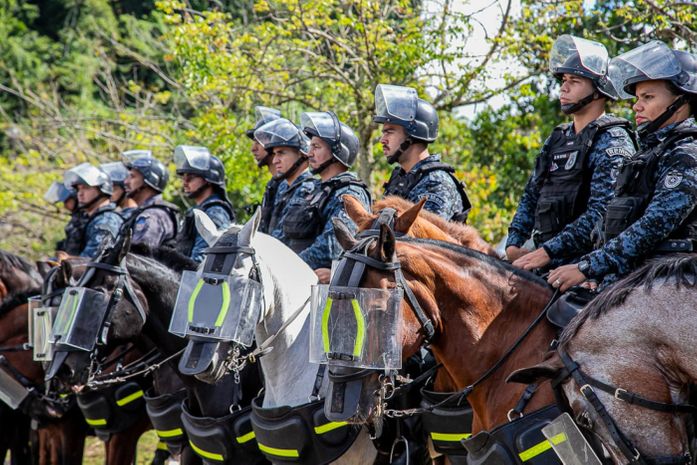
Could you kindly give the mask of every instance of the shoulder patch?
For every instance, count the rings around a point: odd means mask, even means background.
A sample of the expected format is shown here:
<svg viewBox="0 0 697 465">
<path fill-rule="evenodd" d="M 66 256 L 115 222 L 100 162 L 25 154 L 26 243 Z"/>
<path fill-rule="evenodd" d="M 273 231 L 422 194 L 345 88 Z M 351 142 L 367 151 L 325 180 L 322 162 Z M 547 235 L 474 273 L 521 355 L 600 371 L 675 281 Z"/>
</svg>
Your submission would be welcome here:
<svg viewBox="0 0 697 465">
<path fill-rule="evenodd" d="M 620 156 L 624 158 L 631 158 L 632 154 L 629 150 L 623 147 L 610 147 L 605 150 L 608 156 L 613 157 Z"/>
<path fill-rule="evenodd" d="M 616 137 L 621 137 L 628 136 L 627 131 L 627 130 L 620 127 L 612 127 L 607 130 L 607 131 L 611 136 Z"/>
<path fill-rule="evenodd" d="M 666 189 L 673 189 L 677 187 L 681 182 L 683 178 L 683 174 L 675 171 L 670 171 L 666 176 L 664 181 L 664 185 Z"/>
</svg>

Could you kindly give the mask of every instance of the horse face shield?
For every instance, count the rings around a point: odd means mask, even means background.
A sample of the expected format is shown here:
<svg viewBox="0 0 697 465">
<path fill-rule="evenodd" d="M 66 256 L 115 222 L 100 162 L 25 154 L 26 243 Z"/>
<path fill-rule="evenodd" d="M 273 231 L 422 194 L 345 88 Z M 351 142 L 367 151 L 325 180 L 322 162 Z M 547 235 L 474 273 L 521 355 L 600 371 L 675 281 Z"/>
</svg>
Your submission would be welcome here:
<svg viewBox="0 0 697 465">
<path fill-rule="evenodd" d="M 547 439 L 553 449 L 564 465 L 601 465 L 602 463 L 584 436 L 574 422 L 568 413 L 564 413 L 548 425 L 542 428 L 542 432 Z"/>
<path fill-rule="evenodd" d="M 263 291 L 260 282 L 238 275 L 226 275 L 202 272 L 184 271 L 170 325 L 169 331 L 177 336 L 218 341 L 233 341 L 247 347 L 251 346 L 254 340 L 254 331 L 261 314 Z"/>
<path fill-rule="evenodd" d="M 388 289 L 346 287 L 322 285 L 312 287 L 312 329 L 310 343 L 310 361 L 314 363 L 327 363 L 333 366 L 386 370 L 396 370 L 401 368 L 402 360 L 402 343 L 400 335 L 401 307 L 403 292 L 400 288 Z"/>
<path fill-rule="evenodd" d="M 55 350 L 71 351 L 78 350 L 91 352 L 95 347 L 109 307 L 109 299 L 106 294 L 84 287 L 67 287 L 64 293 L 49 338 L 50 343 L 55 344 Z"/>
<path fill-rule="evenodd" d="M 52 360 L 53 352 L 53 347 L 50 341 L 50 337 L 54 320 L 57 312 L 57 307 L 44 306 L 40 296 L 34 297 L 28 299 L 28 321 L 29 325 L 28 332 L 28 344 L 32 347 L 33 353 L 33 359 L 36 361 L 48 361 Z"/>
</svg>

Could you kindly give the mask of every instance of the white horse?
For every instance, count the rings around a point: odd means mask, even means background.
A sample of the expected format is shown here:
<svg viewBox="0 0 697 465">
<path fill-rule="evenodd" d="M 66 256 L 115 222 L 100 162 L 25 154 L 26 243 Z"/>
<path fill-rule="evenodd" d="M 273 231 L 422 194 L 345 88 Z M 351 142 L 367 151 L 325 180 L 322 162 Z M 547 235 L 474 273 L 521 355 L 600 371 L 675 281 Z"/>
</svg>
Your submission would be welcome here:
<svg viewBox="0 0 697 465">
<path fill-rule="evenodd" d="M 254 248 L 263 286 L 264 306 L 259 323 L 256 327 L 255 337 L 258 345 L 278 333 L 272 344 L 272 351 L 259 358 L 264 376 L 265 393 L 263 407 L 295 406 L 307 403 L 312 393 L 319 366 L 309 362 L 310 344 L 310 303 L 308 299 L 312 285 L 317 283 L 317 278 L 312 269 L 284 244 L 271 236 L 258 232 L 260 214 L 258 210 L 244 226 L 232 226 L 238 233 L 238 245 Z M 365 465 L 374 463 L 377 452 L 367 431 L 363 427 L 352 447 L 332 464 L 349 465 Z M 213 246 L 227 231 L 219 231 L 205 213 L 195 210 L 196 228 L 209 245 Z M 242 254 L 241 266 L 231 272 L 247 278 L 254 265 L 251 256 Z M 326 375 L 319 396 L 324 396 L 329 388 Z M 290 318 L 294 319 L 282 331 L 277 333 Z M 303 306 L 303 311 L 296 312 Z"/>
</svg>

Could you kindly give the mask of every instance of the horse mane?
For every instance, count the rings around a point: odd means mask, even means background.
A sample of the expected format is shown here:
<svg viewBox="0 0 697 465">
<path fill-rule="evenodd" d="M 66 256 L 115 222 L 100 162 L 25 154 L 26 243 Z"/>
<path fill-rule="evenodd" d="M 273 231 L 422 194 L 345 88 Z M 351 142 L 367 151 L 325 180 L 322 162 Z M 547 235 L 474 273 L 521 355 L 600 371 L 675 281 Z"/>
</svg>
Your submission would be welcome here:
<svg viewBox="0 0 697 465">
<path fill-rule="evenodd" d="M 6 251 L 0 249 L 0 273 L 14 273 L 14 269 L 19 269 L 36 281 L 41 281 L 37 271 L 34 265 L 25 259 Z"/>
<path fill-rule="evenodd" d="M 5 298 L 0 301 L 0 316 L 4 316 L 8 312 L 24 304 L 27 304 L 28 298 L 34 296 L 41 294 L 41 287 L 32 287 L 27 289 L 10 293 L 5 296 Z"/>
<path fill-rule="evenodd" d="M 193 271 L 198 268 L 198 263 L 187 256 L 170 247 L 165 246 L 151 247 L 146 244 L 135 244 L 131 246 L 130 251 L 137 255 L 151 258 L 171 269 L 180 273 L 188 270 Z"/>
<path fill-rule="evenodd" d="M 445 249 L 470 258 L 473 258 L 490 266 L 503 274 L 511 273 L 519 277 L 542 286 L 546 288 L 550 288 L 549 283 L 537 275 L 528 271 L 515 267 L 511 264 L 498 258 L 473 249 L 452 243 L 430 239 L 416 238 L 405 236 L 397 238 L 397 242 L 402 242 L 420 244 L 433 246 Z"/>
<path fill-rule="evenodd" d="M 693 288 L 697 287 L 697 256 L 693 254 L 673 254 L 647 260 L 645 264 L 627 276 L 607 288 L 597 297 L 575 318 L 569 324 L 560 337 L 560 343 L 564 348 L 577 333 L 586 321 L 590 319 L 595 320 L 610 310 L 624 303 L 631 293 L 639 287 L 644 287 L 647 293 L 650 293 L 655 283 L 661 280 L 665 282 L 672 280 L 677 288 Z"/>
<path fill-rule="evenodd" d="M 495 256 L 496 252 L 489 244 L 484 241 L 476 229 L 463 223 L 448 221 L 436 214 L 423 208 L 419 213 L 417 220 L 413 223 L 416 227 L 420 219 L 431 223 L 463 245 L 468 244 L 477 245 L 489 255 Z M 414 206 L 414 203 L 397 196 L 388 196 L 380 200 L 375 202 L 373 206 L 373 212 L 378 212 L 385 208 L 393 208 L 400 214 Z"/>
</svg>

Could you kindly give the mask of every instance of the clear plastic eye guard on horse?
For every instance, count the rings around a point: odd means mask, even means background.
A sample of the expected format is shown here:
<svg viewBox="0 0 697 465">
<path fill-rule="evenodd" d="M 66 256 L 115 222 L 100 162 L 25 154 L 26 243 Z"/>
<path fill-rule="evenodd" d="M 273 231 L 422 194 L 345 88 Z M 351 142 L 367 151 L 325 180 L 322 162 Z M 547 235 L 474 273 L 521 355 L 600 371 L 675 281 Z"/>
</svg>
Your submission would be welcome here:
<svg viewBox="0 0 697 465">
<path fill-rule="evenodd" d="M 49 340 L 53 322 L 58 309 L 57 307 L 50 307 L 44 306 L 40 296 L 28 298 L 28 345 L 32 348 L 34 361 L 51 361 L 53 353 L 53 347 Z"/>
<path fill-rule="evenodd" d="M 312 288 L 311 306 L 312 310 L 310 346 L 310 362 L 358 368 L 385 369 L 401 369 L 402 358 L 401 354 L 402 344 L 400 332 L 401 308 L 403 293 L 401 289 L 355 288 L 323 285 L 317 285 Z"/>
<path fill-rule="evenodd" d="M 68 351 L 81 350 L 91 352 L 95 346 L 109 306 L 109 299 L 106 294 L 84 287 L 67 287 L 64 292 L 49 338 L 50 343 L 55 345 L 54 349 Z"/>
<path fill-rule="evenodd" d="M 180 145 L 175 148 L 174 155 L 174 159 L 177 170 L 186 169 L 190 168 L 204 171 L 209 169 L 211 156 L 209 151 L 206 147 Z"/>
<path fill-rule="evenodd" d="M 375 112 L 377 117 L 393 118 L 404 121 L 412 121 L 415 119 L 418 102 L 418 97 L 415 89 L 406 87 L 382 84 L 380 84 L 376 87 L 375 94 Z"/>
<path fill-rule="evenodd" d="M 214 340 L 233 341 L 245 346 L 251 346 L 254 339 L 254 331 L 260 317 L 262 304 L 262 287 L 260 283 L 244 277 L 185 271 L 182 277 L 170 325 L 169 332 L 181 337 L 190 337 Z"/>
<path fill-rule="evenodd" d="M 568 413 L 564 413 L 542 429 L 542 432 L 547 439 L 553 449 L 564 465 L 601 465 L 602 463 L 590 445 Z"/>
</svg>

